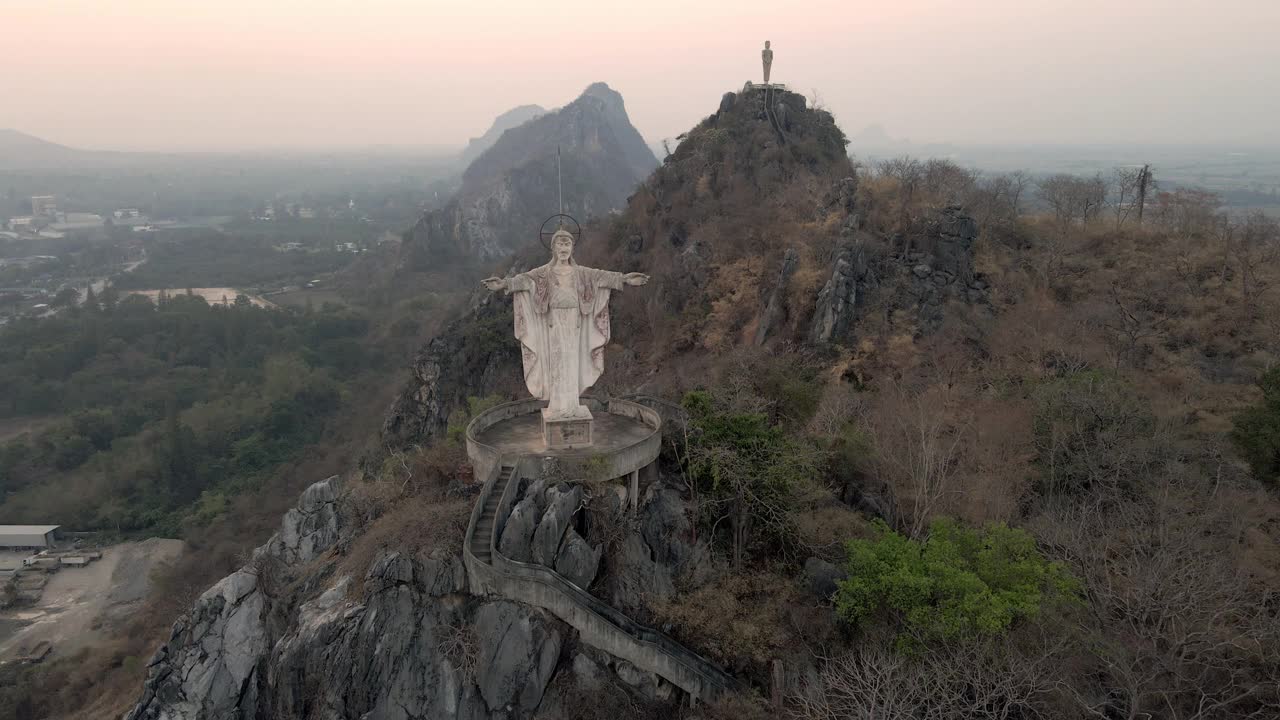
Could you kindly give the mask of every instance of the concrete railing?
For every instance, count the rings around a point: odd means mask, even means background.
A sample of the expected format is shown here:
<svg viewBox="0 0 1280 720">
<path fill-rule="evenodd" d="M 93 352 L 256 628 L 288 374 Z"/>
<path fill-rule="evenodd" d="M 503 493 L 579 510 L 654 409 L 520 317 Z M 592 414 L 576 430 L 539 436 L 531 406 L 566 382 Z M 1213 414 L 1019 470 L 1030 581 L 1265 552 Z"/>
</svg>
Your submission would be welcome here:
<svg viewBox="0 0 1280 720">
<path fill-rule="evenodd" d="M 487 593 L 508 597 L 548 610 L 578 631 L 583 641 L 631 663 L 639 668 L 656 674 L 698 699 L 711 700 L 738 685 L 734 679 L 714 665 L 666 635 L 641 625 L 547 567 L 511 560 L 498 552 L 498 541 L 506 519 L 518 498 L 521 479 L 538 471 L 538 458 L 516 458 L 514 472 L 504 486 L 498 487 L 503 457 L 499 454 L 494 458 L 472 512 L 463 547 L 464 561 L 473 593 Z M 471 552 L 471 544 L 485 504 L 494 492 L 501 493 L 489 542 L 491 563 L 485 563 Z"/>
<path fill-rule="evenodd" d="M 492 470 L 500 466 L 501 453 L 498 448 L 479 442 L 476 438 L 480 433 L 501 422 L 518 416 L 538 412 L 545 406 L 544 402 L 535 398 L 503 403 L 480 413 L 469 422 L 465 430 L 465 438 L 467 454 L 471 460 L 475 477 L 480 478 L 487 478 Z"/>
<path fill-rule="evenodd" d="M 593 452 L 589 455 L 561 454 L 556 457 L 566 473 L 574 479 L 586 481 L 606 481 L 625 476 L 650 464 L 660 454 L 662 442 L 662 421 L 659 412 L 643 404 L 624 399 L 611 399 L 606 403 L 590 396 L 583 396 L 582 401 L 594 414 L 607 413 L 638 421 L 651 430 L 644 438 L 628 446 Z M 499 423 L 520 416 L 540 412 L 546 403 L 535 398 L 499 404 L 479 414 L 468 423 L 465 434 L 467 451 L 471 458 L 476 478 L 487 477 L 490 469 L 499 463 L 501 449 L 477 440 L 481 433 Z"/>
</svg>

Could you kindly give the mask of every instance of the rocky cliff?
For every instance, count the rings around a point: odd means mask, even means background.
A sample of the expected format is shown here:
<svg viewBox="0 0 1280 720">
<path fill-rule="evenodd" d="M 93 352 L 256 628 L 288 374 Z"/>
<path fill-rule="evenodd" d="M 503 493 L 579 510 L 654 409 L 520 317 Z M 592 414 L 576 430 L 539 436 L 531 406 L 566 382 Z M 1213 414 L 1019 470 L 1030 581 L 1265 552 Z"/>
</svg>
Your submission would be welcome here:
<svg viewBox="0 0 1280 720">
<path fill-rule="evenodd" d="M 906 239 L 882 230 L 867 219 L 883 212 L 846 153 L 847 141 L 831 115 L 796 93 L 755 87 L 724 95 L 717 110 L 688 133 L 674 152 L 631 199 L 626 210 L 601 229 L 606 241 L 587 251 L 586 263 L 643 268 L 654 276 L 648 303 L 661 303 L 663 320 L 652 322 L 654 306 L 637 307 L 635 297 L 621 297 L 616 322 L 632 321 L 653 335 L 637 339 L 660 354 L 675 355 L 765 344 L 854 346 L 858 339 L 858 318 L 869 304 L 909 311 L 902 315 L 919 325 L 912 332 L 936 329 L 949 302 L 982 303 L 986 284 L 974 273 L 972 250 L 978 227 L 960 208 L 939 208 L 926 218 L 912 219 Z"/>
<path fill-rule="evenodd" d="M 469 595 L 464 567 L 456 549 L 381 549 L 367 567 L 353 567 L 351 557 L 364 535 L 379 533 L 380 518 L 367 518 L 360 504 L 336 477 L 311 486 L 284 519 L 280 531 L 254 553 L 247 565 L 208 589 L 174 626 L 171 636 L 148 663 L 148 677 L 140 700 L 126 720 L 420 718 L 443 719 L 562 718 L 580 710 L 580 695 L 590 696 L 594 707 L 666 702 L 676 695 L 669 684 L 603 652 L 578 643 L 571 628 L 541 610 L 513 601 Z M 600 558 L 568 524 L 575 511 L 566 492 L 565 502 L 549 501 L 550 518 L 541 520 L 585 547 L 558 549 L 561 566 L 573 559 L 583 573 Z M 668 499 L 645 501 L 641 517 L 656 529 L 684 511 Z M 658 548 L 671 547 L 674 539 L 655 539 Z M 574 559 L 579 548 L 589 557 Z M 644 561 L 653 562 L 646 546 Z"/>
<path fill-rule="evenodd" d="M 489 129 L 481 137 L 472 138 L 461 154 L 460 159 L 464 166 L 469 165 L 481 154 L 495 144 L 504 132 L 546 113 L 546 109 L 536 104 L 518 106 L 497 116 Z"/>
<path fill-rule="evenodd" d="M 557 148 L 561 156 L 565 211 L 581 219 L 603 215 L 623 206 L 628 196 L 658 162 L 628 119 L 622 96 L 603 83 L 594 83 L 570 104 L 508 129 L 472 161 L 464 173 L 461 190 L 446 206 L 426 214 L 406 235 L 402 250 L 402 264 L 413 271 L 427 271 L 452 262 L 500 259 L 516 249 L 536 243 L 539 225 L 559 208 L 557 177 Z"/>
</svg>

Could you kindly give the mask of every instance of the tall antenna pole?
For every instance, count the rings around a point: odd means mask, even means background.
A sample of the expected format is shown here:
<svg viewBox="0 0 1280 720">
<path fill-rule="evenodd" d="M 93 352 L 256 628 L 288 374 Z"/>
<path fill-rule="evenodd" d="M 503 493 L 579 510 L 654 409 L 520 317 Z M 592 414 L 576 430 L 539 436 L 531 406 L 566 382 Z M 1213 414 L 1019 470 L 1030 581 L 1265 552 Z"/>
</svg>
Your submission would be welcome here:
<svg viewBox="0 0 1280 720">
<path fill-rule="evenodd" d="M 563 203 L 563 192 L 561 170 L 561 153 L 560 146 L 557 146 L 557 177 L 559 197 L 559 213 L 563 214 L 564 210 Z"/>
</svg>

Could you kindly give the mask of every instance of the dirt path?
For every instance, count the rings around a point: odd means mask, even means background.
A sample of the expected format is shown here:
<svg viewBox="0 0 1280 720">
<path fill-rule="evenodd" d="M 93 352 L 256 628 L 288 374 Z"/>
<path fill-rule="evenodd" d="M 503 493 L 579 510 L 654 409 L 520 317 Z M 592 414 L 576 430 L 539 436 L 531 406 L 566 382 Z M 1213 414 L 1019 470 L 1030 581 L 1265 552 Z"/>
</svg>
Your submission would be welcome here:
<svg viewBox="0 0 1280 720">
<path fill-rule="evenodd" d="M 0 612 L 0 662 L 11 659 L 22 650 L 43 641 L 51 642 L 55 653 L 68 654 L 101 640 L 101 622 L 111 616 L 117 617 L 128 612 L 145 598 L 150 582 L 151 573 L 158 563 L 175 559 L 183 550 L 183 541 L 153 538 L 145 541 L 122 544 L 105 548 L 101 559 L 81 568 L 64 568 L 51 576 L 38 605 Z"/>
</svg>

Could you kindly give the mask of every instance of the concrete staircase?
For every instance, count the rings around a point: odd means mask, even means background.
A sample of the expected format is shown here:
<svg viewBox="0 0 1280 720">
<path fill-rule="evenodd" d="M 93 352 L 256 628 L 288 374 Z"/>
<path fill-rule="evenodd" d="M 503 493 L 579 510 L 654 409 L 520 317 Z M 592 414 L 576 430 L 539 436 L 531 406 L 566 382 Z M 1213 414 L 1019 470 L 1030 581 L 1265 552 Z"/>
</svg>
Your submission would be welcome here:
<svg viewBox="0 0 1280 720">
<path fill-rule="evenodd" d="M 634 622 L 623 613 L 578 587 L 550 568 L 539 565 L 514 561 L 496 552 L 495 530 L 504 495 L 515 496 L 511 483 L 519 481 L 518 458 L 504 458 L 484 486 L 472 513 L 464 555 L 473 592 L 498 595 L 546 609 L 577 630 L 582 641 L 657 674 L 689 694 L 692 699 L 710 701 L 727 692 L 746 690 L 731 675 L 664 634 Z"/>
<path fill-rule="evenodd" d="M 493 537 L 496 520 L 496 514 L 503 492 L 515 473 L 515 465 L 503 464 L 499 469 L 499 475 L 498 480 L 493 489 L 484 499 L 482 509 L 469 545 L 471 553 L 479 560 L 486 564 L 490 564 L 492 557 Z"/>
</svg>

